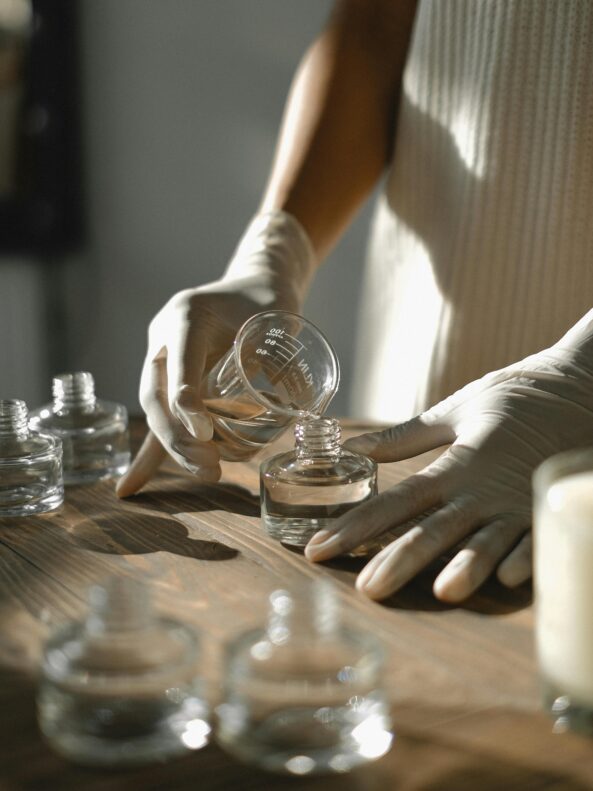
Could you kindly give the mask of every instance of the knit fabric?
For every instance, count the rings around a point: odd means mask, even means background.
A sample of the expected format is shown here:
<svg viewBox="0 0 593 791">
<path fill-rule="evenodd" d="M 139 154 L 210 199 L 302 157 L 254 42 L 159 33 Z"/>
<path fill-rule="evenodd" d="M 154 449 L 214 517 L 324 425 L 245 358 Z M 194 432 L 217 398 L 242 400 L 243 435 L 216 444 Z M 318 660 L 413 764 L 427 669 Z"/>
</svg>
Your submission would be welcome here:
<svg viewBox="0 0 593 791">
<path fill-rule="evenodd" d="M 589 0 L 421 0 L 404 77 L 393 162 L 374 219 L 362 300 L 353 412 L 368 419 L 402 421 L 442 399 L 469 381 L 552 344 L 593 305 L 593 2 Z"/>
</svg>

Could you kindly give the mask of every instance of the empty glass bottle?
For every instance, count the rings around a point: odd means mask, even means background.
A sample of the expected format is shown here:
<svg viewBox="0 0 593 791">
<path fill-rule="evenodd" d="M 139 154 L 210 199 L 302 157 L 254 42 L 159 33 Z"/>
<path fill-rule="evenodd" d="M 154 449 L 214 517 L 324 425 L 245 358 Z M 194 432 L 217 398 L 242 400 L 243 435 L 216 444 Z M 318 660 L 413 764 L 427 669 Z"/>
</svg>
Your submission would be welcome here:
<svg viewBox="0 0 593 791">
<path fill-rule="evenodd" d="M 94 586 L 90 592 L 90 612 L 85 621 L 68 624 L 51 637 L 45 646 L 38 699 L 38 717 L 42 732 L 57 752 L 74 761 L 90 765 L 119 766 L 152 762 L 202 747 L 207 743 L 210 729 L 207 719 L 207 709 L 197 674 L 198 644 L 195 632 L 182 623 L 153 614 L 146 588 L 130 580 L 113 578 L 104 586 Z"/>
<path fill-rule="evenodd" d="M 223 702 L 218 708 L 218 738 L 222 746 L 237 757 L 268 770 L 300 775 L 325 772 L 344 772 L 381 756 L 389 750 L 392 740 L 389 708 L 382 684 L 383 652 L 379 642 L 371 635 L 340 623 L 337 600 L 333 586 L 325 581 L 297 591 L 277 590 L 271 596 L 267 628 L 247 632 L 232 642 L 227 649 Z"/>
<path fill-rule="evenodd" d="M 55 509 L 62 504 L 64 495 L 62 475 L 62 446 L 60 440 L 50 434 L 33 431 L 28 427 L 28 411 L 25 401 L 15 400 L 0 400 L 0 516 L 21 516 L 39 513 Z"/>
<path fill-rule="evenodd" d="M 127 411 L 124 406 L 96 398 L 94 378 L 89 372 L 78 372 L 59 375 L 53 378 L 53 402 L 33 411 L 31 415 L 30 424 L 34 429 L 52 432 L 62 440 L 64 457 L 63 462 L 65 484 L 89 483 L 104 478 L 123 474 L 129 466 L 130 458 Z"/>
<path fill-rule="evenodd" d="M 269 535 L 287 544 L 303 547 L 315 532 L 330 527 L 336 518 L 377 493 L 377 464 L 370 459 L 340 446 L 341 429 L 337 419 L 312 417 L 303 418 L 295 427 L 296 446 L 294 450 L 273 457 L 263 462 L 260 469 L 262 522 Z"/>
</svg>

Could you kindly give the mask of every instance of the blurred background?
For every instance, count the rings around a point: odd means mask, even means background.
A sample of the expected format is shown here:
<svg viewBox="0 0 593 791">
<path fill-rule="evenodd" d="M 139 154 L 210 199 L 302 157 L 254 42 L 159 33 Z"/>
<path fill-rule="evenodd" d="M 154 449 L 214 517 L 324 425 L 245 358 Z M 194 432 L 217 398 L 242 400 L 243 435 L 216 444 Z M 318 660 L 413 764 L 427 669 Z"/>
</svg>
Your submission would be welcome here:
<svg viewBox="0 0 593 791">
<path fill-rule="evenodd" d="M 259 201 L 271 162 L 285 97 L 300 56 L 328 17 L 331 0 L 47 0 L 0 0 L 0 398 L 25 398 L 31 408 L 49 400 L 51 375 L 62 371 L 89 370 L 95 375 L 99 397 L 124 402 L 133 413 L 140 413 L 137 389 L 149 320 L 175 291 L 218 278 Z M 343 382 L 330 411 L 348 416 L 361 277 L 370 210 L 368 205 L 318 275 L 304 312 L 325 332 L 339 353 Z"/>
</svg>

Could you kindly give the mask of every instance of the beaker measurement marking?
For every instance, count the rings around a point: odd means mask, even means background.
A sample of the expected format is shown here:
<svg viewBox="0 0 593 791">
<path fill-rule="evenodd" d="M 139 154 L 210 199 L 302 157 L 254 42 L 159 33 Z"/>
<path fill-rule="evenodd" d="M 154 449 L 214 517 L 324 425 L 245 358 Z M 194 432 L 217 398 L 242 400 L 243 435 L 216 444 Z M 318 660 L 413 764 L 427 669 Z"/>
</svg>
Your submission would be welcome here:
<svg viewBox="0 0 593 791">
<path fill-rule="evenodd" d="M 265 358 L 268 365 L 276 364 L 276 359 L 281 358 L 284 362 L 280 363 L 280 365 L 284 365 L 292 359 L 292 357 L 287 357 L 283 354 L 279 353 L 276 348 L 273 353 L 260 347 L 256 349 L 256 355 Z M 263 360 L 259 362 L 263 364 Z"/>
<path fill-rule="evenodd" d="M 290 349 L 294 349 L 295 354 L 302 350 L 305 346 L 303 344 L 291 335 L 284 335 L 282 339 L 284 345 Z"/>
<path fill-rule="evenodd" d="M 283 330 L 272 328 L 267 331 L 262 346 L 256 347 L 256 355 L 259 355 L 262 367 L 270 379 L 271 384 L 283 383 L 287 387 L 288 381 L 285 372 L 288 367 L 306 347 L 293 336 L 288 334 Z M 312 386 L 312 377 L 308 364 L 302 359 L 297 362 L 297 366 L 306 386 Z"/>
<path fill-rule="evenodd" d="M 275 351 L 278 357 L 279 357 L 286 362 L 291 362 L 289 361 L 293 358 L 291 356 L 283 354 L 279 349 Z"/>
<path fill-rule="evenodd" d="M 264 355 L 267 354 L 272 356 L 276 355 L 280 356 L 284 359 L 289 360 L 293 359 L 303 348 L 303 345 L 299 348 L 275 343 L 273 339 L 266 339 L 265 343 L 271 342 L 272 346 L 269 350 L 259 346 L 256 353 Z"/>
<path fill-rule="evenodd" d="M 263 343 L 270 344 L 270 348 L 257 347 L 256 354 L 269 358 L 269 359 L 280 358 L 284 361 L 284 365 L 288 365 L 304 348 L 303 344 L 296 342 L 295 344 L 289 343 L 283 343 L 275 342 L 274 339 L 266 339 Z"/>
<path fill-rule="evenodd" d="M 257 363 L 261 365 L 264 370 L 271 369 L 275 371 L 281 370 L 285 367 L 285 363 L 279 362 L 273 357 L 269 353 L 266 349 L 257 349 L 256 352 L 262 359 L 255 357 L 248 358 L 247 363 L 252 364 Z"/>
</svg>

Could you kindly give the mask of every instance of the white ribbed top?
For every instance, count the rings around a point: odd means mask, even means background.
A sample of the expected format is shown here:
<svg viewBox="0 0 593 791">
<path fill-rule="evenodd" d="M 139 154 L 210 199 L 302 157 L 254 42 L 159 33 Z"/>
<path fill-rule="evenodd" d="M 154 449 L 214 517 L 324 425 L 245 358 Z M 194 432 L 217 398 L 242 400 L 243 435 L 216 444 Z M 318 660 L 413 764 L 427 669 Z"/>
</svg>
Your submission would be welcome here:
<svg viewBox="0 0 593 791">
<path fill-rule="evenodd" d="M 593 3 L 589 0 L 421 0 L 404 80 L 394 160 L 375 217 L 363 298 L 353 410 L 356 415 L 383 420 L 405 420 L 475 378 L 552 344 L 593 305 Z"/>
</svg>

